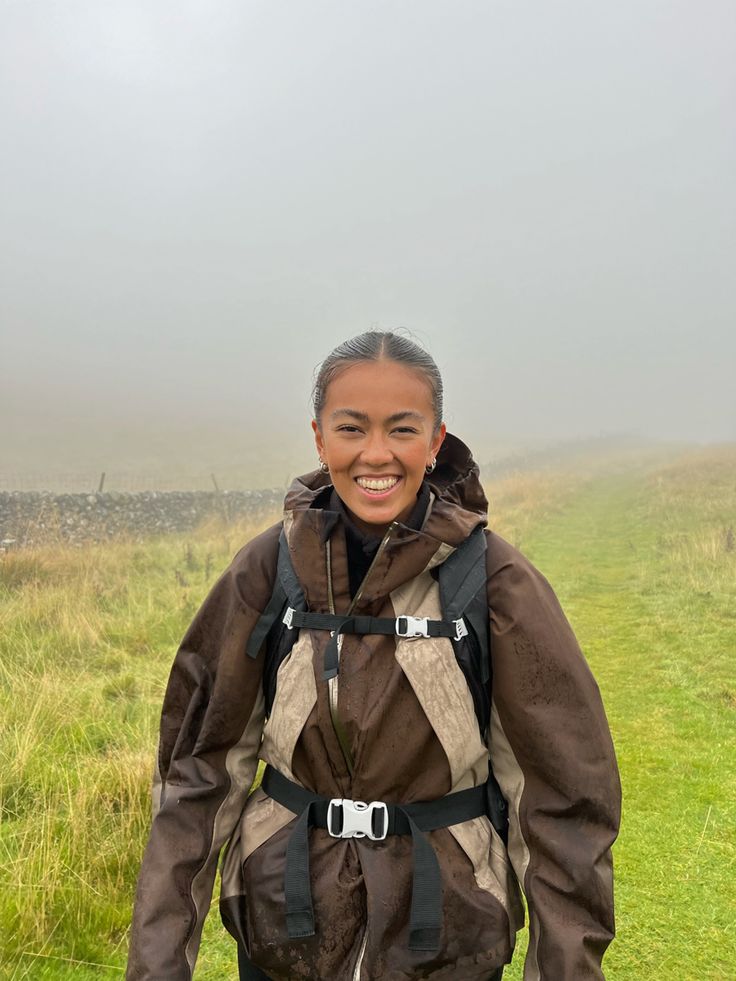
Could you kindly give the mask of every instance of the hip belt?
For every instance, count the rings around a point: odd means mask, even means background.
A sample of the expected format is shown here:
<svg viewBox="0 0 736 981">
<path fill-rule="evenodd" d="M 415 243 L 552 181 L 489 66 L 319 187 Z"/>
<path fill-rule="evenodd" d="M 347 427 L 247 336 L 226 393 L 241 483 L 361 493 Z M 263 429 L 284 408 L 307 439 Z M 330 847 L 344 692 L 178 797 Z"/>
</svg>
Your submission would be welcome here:
<svg viewBox="0 0 736 981">
<path fill-rule="evenodd" d="M 285 881 L 286 918 L 289 938 L 314 936 L 315 930 L 310 878 L 308 834 L 309 827 L 320 827 L 336 838 L 357 837 L 383 841 L 389 834 L 412 834 L 413 872 L 409 948 L 415 950 L 434 951 L 439 949 L 442 918 L 442 888 L 439 862 L 432 846 L 423 833 L 463 822 L 488 813 L 486 785 L 477 786 L 433 800 L 402 804 L 377 801 L 367 802 L 338 798 L 330 799 L 314 793 L 287 778 L 269 765 L 265 769 L 261 785 L 265 793 L 299 816 L 287 843 Z"/>
</svg>

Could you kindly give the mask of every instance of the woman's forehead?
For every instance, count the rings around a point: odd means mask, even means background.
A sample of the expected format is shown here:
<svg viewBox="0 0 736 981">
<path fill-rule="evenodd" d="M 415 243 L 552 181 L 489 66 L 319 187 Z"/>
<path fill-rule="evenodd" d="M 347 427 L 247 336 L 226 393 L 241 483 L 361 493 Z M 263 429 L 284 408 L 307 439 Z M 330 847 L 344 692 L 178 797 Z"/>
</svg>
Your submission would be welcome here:
<svg viewBox="0 0 736 981">
<path fill-rule="evenodd" d="M 418 370 L 390 360 L 381 360 L 357 363 L 346 367 L 331 379 L 325 393 L 325 405 L 330 404 L 330 413 L 343 407 L 369 413 L 376 405 L 392 403 L 391 412 L 413 410 L 423 414 L 432 404 L 432 391 L 428 379 Z"/>
</svg>

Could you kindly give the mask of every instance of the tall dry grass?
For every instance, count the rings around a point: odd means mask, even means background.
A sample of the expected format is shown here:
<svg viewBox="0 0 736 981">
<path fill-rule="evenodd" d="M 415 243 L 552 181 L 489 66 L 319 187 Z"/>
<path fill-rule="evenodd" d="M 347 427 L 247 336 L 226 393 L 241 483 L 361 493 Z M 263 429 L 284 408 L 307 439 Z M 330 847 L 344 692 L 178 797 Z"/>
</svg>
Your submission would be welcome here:
<svg viewBox="0 0 736 981">
<path fill-rule="evenodd" d="M 169 667 L 179 640 L 211 585 L 241 545 L 267 525 L 241 522 L 231 527 L 212 519 L 191 535 L 140 543 L 125 541 L 79 548 L 61 544 L 7 553 L 0 558 L 0 977 L 58 977 L 62 971 L 119 971 L 129 922 L 131 894 L 150 820 L 150 786 L 160 707 Z"/>
</svg>

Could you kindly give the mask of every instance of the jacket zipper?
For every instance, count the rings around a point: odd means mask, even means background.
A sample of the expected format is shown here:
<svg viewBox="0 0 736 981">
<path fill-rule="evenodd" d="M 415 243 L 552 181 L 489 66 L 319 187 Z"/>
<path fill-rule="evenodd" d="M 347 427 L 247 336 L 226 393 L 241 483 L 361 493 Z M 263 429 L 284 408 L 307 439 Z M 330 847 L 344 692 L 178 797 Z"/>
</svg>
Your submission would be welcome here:
<svg viewBox="0 0 736 981">
<path fill-rule="evenodd" d="M 328 680 L 328 692 L 330 711 L 333 727 L 341 747 L 350 776 L 354 775 L 354 763 L 345 731 L 339 719 L 338 708 L 338 675 Z M 350 604 L 346 615 L 351 614 L 363 594 L 365 581 L 379 558 L 397 522 L 391 522 L 381 541 L 374 557 L 355 596 Z M 328 600 L 331 614 L 335 614 L 332 579 L 330 538 L 326 543 L 326 552 L 328 595 Z M 342 644 L 342 635 L 338 635 L 338 660 Z"/>
<path fill-rule="evenodd" d="M 352 977 L 352 981 L 360 981 L 360 974 L 366 946 L 368 934 L 368 922 L 366 916 L 366 922 L 360 948 L 353 973 Z"/>
<path fill-rule="evenodd" d="M 354 762 L 348 745 L 347 738 L 338 715 L 338 675 L 328 680 L 329 702 L 332 721 L 339 742 L 351 777 L 354 773 Z M 347 611 L 347 615 L 351 614 L 363 594 L 365 582 L 382 552 L 396 524 L 391 522 L 381 541 L 374 557 L 355 596 L 352 600 Z M 368 919 L 366 915 L 362 940 L 352 977 L 352 981 L 360 981 L 360 974 L 368 937 Z M 328 600 L 331 614 L 335 614 L 332 580 L 330 540 L 326 542 L 328 594 Z M 338 659 L 340 653 L 342 638 L 342 634 L 338 638 Z"/>
<path fill-rule="evenodd" d="M 337 702 L 338 694 L 337 677 L 328 680 L 328 697 L 331 720 L 351 778 L 354 772 L 354 766 L 345 731 L 339 719 Z M 331 543 L 329 538 L 326 543 L 326 556 L 328 599 L 330 614 L 335 614 L 334 596 L 332 582 L 331 557 Z M 342 636 L 338 636 L 338 661 L 339 658 L 342 640 Z"/>
<path fill-rule="evenodd" d="M 354 608 L 362 596 L 364 589 L 365 582 L 382 552 L 394 528 L 398 526 L 396 522 L 391 522 L 381 541 L 374 557 L 355 596 L 351 602 L 347 612 L 351 614 Z"/>
</svg>

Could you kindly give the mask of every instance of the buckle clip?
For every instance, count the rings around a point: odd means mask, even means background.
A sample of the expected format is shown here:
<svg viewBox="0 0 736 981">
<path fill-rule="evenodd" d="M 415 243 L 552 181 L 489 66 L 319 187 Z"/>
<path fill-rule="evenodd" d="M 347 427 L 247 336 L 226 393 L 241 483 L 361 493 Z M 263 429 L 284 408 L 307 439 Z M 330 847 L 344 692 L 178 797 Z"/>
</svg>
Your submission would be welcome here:
<svg viewBox="0 0 736 981">
<path fill-rule="evenodd" d="M 396 618 L 395 631 L 397 636 L 406 638 L 429 637 L 428 628 L 428 618 L 419 618 L 411 616 L 400 616 Z M 406 628 L 403 632 L 399 624 L 402 620 L 406 621 Z"/>
<path fill-rule="evenodd" d="M 294 608 L 288 607 L 281 621 L 290 629 L 294 628 L 293 627 L 293 616 L 295 612 Z"/>
<path fill-rule="evenodd" d="M 463 618 L 454 621 L 456 631 L 454 639 L 457 641 L 461 640 L 463 637 L 467 636 L 469 632 L 466 624 Z"/>
<path fill-rule="evenodd" d="M 358 838 L 367 837 L 372 840 L 383 840 L 387 837 L 388 825 L 388 811 L 385 802 L 375 801 L 368 803 L 357 800 L 333 798 L 329 803 L 327 815 L 327 830 L 331 836 L 341 838 Z M 383 834 L 374 834 L 372 825 L 373 813 L 379 809 L 383 809 Z M 338 805 L 342 807 L 342 832 L 333 831 L 335 813 L 335 809 Z"/>
</svg>

